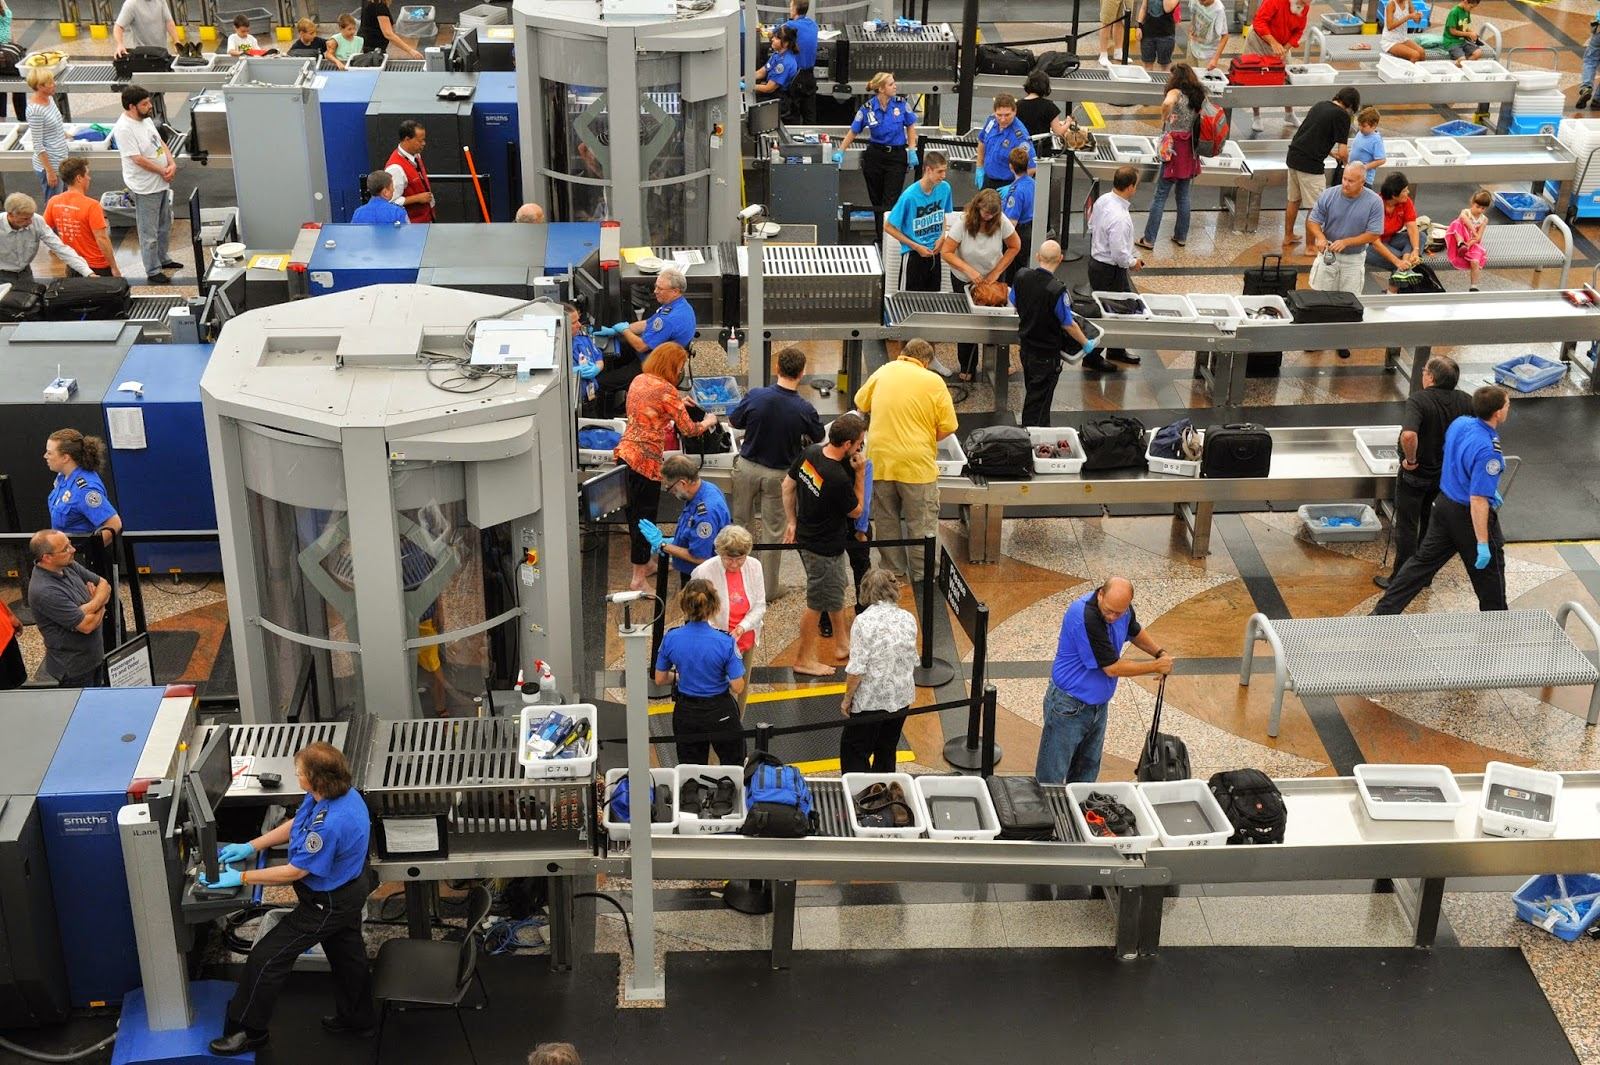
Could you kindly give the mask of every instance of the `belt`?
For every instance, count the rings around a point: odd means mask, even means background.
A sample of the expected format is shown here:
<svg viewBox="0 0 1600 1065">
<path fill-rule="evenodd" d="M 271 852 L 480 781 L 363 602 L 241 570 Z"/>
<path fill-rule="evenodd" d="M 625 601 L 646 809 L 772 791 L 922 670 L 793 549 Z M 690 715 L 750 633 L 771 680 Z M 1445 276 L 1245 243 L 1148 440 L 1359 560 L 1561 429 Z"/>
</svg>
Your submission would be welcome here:
<svg viewBox="0 0 1600 1065">
<path fill-rule="evenodd" d="M 898 149 L 903 149 L 906 147 L 905 143 L 892 145 L 873 141 L 875 142 L 869 142 L 868 149 L 876 148 L 887 151 Z"/>
</svg>

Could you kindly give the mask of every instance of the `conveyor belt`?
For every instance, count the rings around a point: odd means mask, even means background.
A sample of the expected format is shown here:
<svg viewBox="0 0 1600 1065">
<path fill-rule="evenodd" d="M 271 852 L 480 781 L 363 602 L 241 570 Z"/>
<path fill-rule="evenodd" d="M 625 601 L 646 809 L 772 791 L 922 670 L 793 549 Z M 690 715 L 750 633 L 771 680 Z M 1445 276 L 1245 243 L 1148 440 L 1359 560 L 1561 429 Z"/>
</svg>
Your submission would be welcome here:
<svg viewBox="0 0 1600 1065">
<path fill-rule="evenodd" d="M 138 295 L 132 297 L 127 320 L 142 323 L 165 323 L 173 310 L 185 305 L 186 297 L 179 295 Z"/>
<path fill-rule="evenodd" d="M 887 295 L 884 302 L 886 325 L 894 326 L 911 315 L 929 313 L 970 315 L 971 311 L 964 295 L 952 293 L 936 293 L 902 291 Z"/>
<path fill-rule="evenodd" d="M 854 838 L 847 811 L 847 799 L 841 778 L 827 778 L 819 779 L 807 778 L 807 783 L 813 799 L 813 807 L 818 819 L 818 832 L 819 836 Z"/>
</svg>

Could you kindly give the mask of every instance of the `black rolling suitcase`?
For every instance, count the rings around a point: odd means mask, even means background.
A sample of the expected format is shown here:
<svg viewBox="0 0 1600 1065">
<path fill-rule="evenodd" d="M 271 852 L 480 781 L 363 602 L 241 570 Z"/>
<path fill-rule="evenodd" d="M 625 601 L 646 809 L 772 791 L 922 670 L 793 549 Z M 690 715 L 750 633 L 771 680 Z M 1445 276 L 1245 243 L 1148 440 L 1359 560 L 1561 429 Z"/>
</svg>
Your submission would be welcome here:
<svg viewBox="0 0 1600 1065">
<path fill-rule="evenodd" d="M 53 280 L 45 286 L 41 299 L 43 319 L 58 321 L 83 320 L 107 320 L 126 318 L 131 305 L 129 284 L 125 278 L 92 276 L 88 277 L 72 276 Z"/>
<path fill-rule="evenodd" d="M 1158 688 L 1152 722 L 1136 767 L 1136 779 L 1140 781 L 1170 781 L 1188 779 L 1191 775 L 1191 763 L 1186 744 L 1180 737 L 1160 732 L 1161 714 L 1167 677 L 1162 675 Z"/>
<path fill-rule="evenodd" d="M 1263 255 L 1260 266 L 1246 269 L 1244 273 L 1243 296 L 1274 295 L 1285 297 L 1297 287 L 1299 275 L 1298 268 L 1283 266 L 1281 254 Z M 1262 377 L 1277 376 L 1281 369 L 1283 356 L 1281 352 L 1255 352 L 1248 355 L 1246 373 L 1248 377 Z"/>
</svg>

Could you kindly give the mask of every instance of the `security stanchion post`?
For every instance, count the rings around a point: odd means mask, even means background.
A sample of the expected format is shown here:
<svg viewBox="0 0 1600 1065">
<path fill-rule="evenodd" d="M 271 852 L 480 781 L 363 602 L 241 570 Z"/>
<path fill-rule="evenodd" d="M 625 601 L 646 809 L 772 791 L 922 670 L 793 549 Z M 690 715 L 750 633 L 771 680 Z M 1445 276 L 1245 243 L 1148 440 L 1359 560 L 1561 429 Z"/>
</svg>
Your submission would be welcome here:
<svg viewBox="0 0 1600 1065">
<path fill-rule="evenodd" d="M 664 636 L 665 623 L 668 601 L 669 572 L 671 568 L 667 556 L 658 556 L 658 566 L 655 593 L 657 600 L 657 608 L 654 621 L 650 632 L 650 662 L 652 667 L 647 680 L 647 687 L 650 698 L 662 698 L 671 694 L 671 687 L 667 685 L 659 685 L 654 682 L 653 664 L 657 659 Z"/>
<path fill-rule="evenodd" d="M 986 692 L 994 690 L 992 685 L 986 685 L 985 672 L 989 612 L 986 604 L 974 601 L 968 592 L 962 604 L 972 616 L 969 634 L 973 642 L 973 670 L 966 734 L 949 739 L 944 746 L 944 759 L 958 769 L 991 774 L 1003 753 L 993 736 L 993 715 L 984 720 L 984 700 Z M 958 610 L 958 616 L 963 616 L 964 611 Z"/>
<path fill-rule="evenodd" d="M 921 642 L 921 660 L 912 672 L 915 686 L 934 688 L 941 687 L 954 679 L 957 671 L 953 663 L 934 657 L 933 650 L 934 599 L 937 589 L 934 573 L 934 554 L 937 547 L 936 538 L 931 536 L 923 538 L 920 614 Z"/>
<path fill-rule="evenodd" d="M 986 778 L 992 776 L 1000 754 L 995 735 L 997 720 L 997 688 L 991 683 L 984 686 L 982 701 L 982 759 L 980 775 Z"/>
</svg>

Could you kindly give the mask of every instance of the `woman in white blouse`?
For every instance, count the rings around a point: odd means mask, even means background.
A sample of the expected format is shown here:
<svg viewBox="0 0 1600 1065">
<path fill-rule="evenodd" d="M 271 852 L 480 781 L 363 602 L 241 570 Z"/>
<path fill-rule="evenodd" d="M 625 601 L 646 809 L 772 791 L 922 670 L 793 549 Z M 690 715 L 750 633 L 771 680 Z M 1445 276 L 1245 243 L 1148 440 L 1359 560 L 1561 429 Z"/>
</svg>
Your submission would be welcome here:
<svg viewBox="0 0 1600 1065">
<path fill-rule="evenodd" d="M 746 684 L 737 695 L 741 716 L 745 707 L 750 685 L 753 654 L 767 607 L 762 566 L 751 554 L 753 539 L 748 530 L 738 525 L 730 525 L 723 528 L 714 539 L 714 556 L 697 566 L 691 573 L 691 578 L 708 580 L 718 593 L 718 612 L 710 621 L 712 627 L 728 632 L 733 636 L 743 661 Z"/>
<path fill-rule="evenodd" d="M 852 721 L 841 731 L 840 772 L 893 772 L 904 718 L 898 715 L 885 719 L 889 713 L 908 708 L 916 696 L 913 675 L 918 659 L 916 619 L 899 605 L 900 587 L 898 575 L 884 568 L 873 568 L 862 578 L 860 598 L 867 608 L 857 616 L 850 636 L 850 656 L 846 669 L 846 691 L 840 708 Z"/>
</svg>

